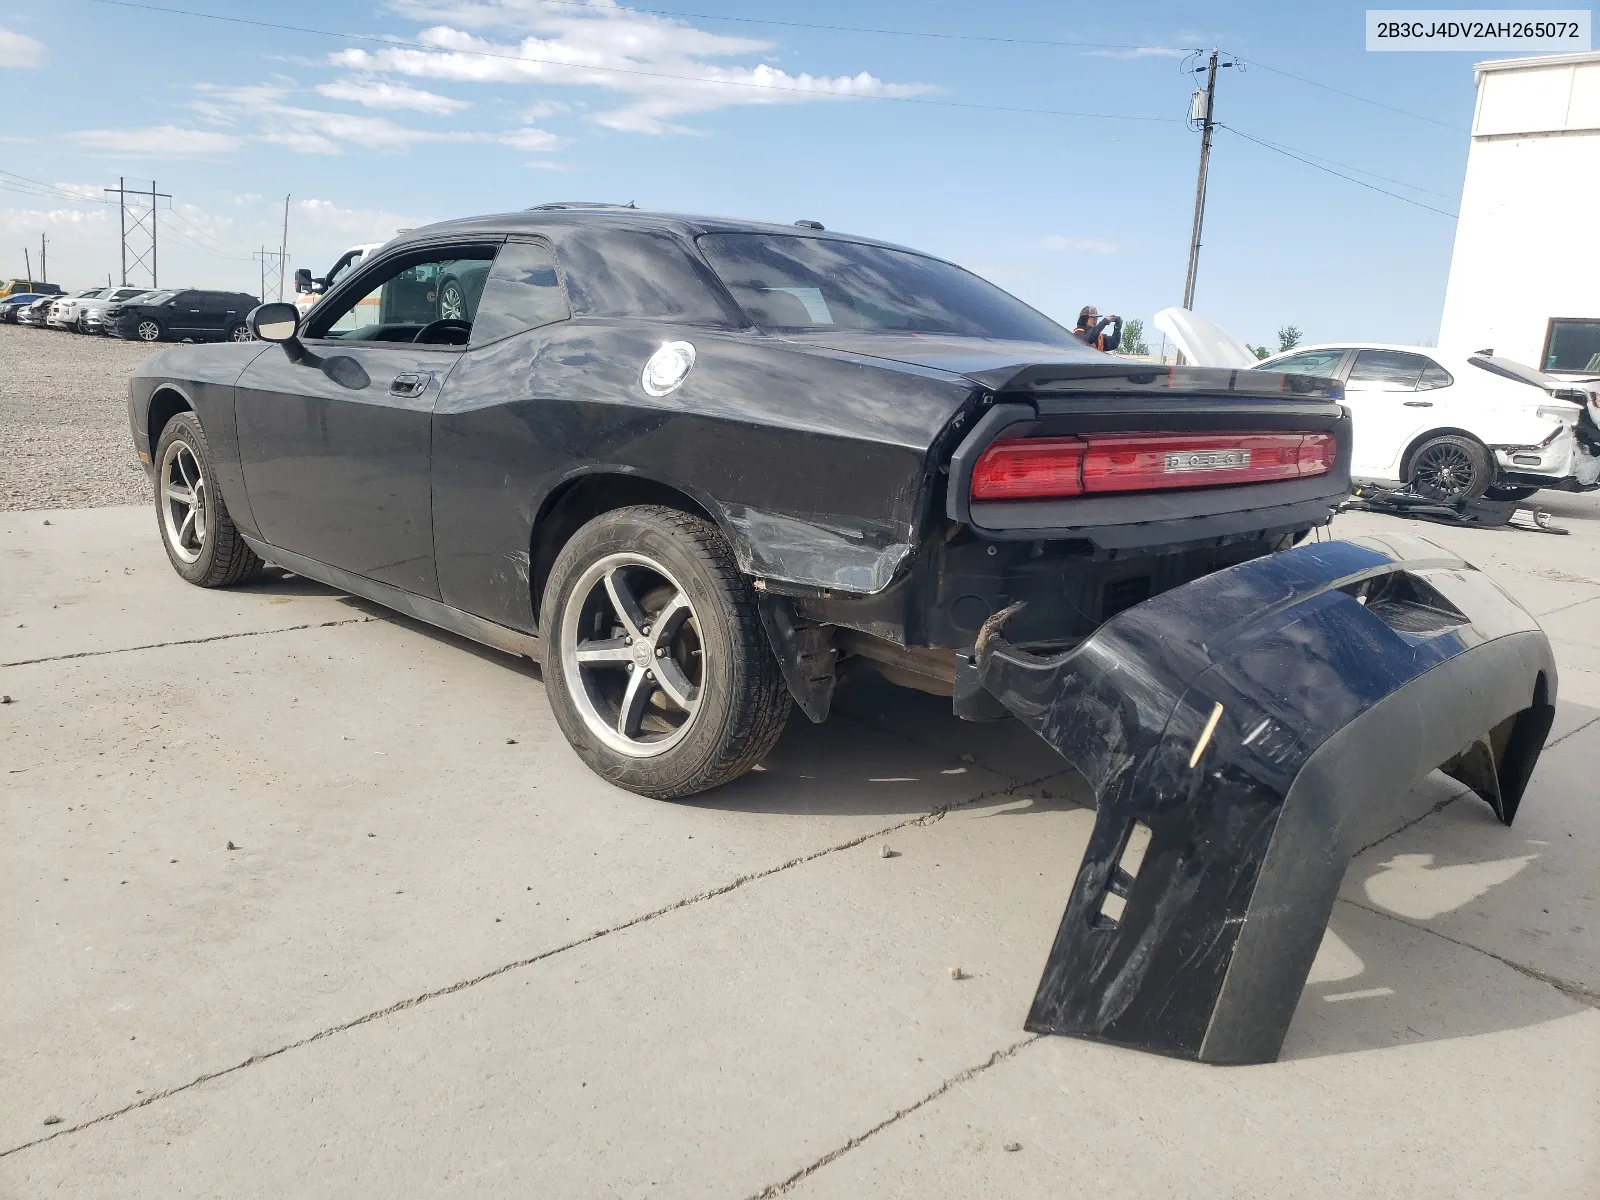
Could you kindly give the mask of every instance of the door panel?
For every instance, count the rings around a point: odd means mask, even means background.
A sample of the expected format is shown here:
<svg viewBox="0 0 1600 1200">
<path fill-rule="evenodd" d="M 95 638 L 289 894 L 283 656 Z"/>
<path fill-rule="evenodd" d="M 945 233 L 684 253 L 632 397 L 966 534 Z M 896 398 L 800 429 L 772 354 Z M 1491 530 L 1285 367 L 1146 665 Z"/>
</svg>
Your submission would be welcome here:
<svg viewBox="0 0 1600 1200">
<path fill-rule="evenodd" d="M 459 351 L 436 346 L 322 342 L 307 342 L 300 362 L 277 346 L 255 359 L 237 383 L 236 402 L 241 456 L 251 508 L 265 539 L 274 545 L 433 599 L 439 597 L 434 558 L 430 502 L 431 414 L 442 385 L 459 360 Z"/>
</svg>

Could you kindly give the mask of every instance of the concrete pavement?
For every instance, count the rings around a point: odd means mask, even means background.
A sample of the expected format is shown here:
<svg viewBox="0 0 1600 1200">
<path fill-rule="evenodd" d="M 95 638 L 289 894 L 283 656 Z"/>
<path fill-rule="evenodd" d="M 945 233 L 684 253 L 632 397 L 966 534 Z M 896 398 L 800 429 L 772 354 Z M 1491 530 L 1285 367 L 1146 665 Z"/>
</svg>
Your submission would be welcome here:
<svg viewBox="0 0 1600 1200">
<path fill-rule="evenodd" d="M 1513 830 L 1437 774 L 1408 797 L 1396 832 L 1356 860 L 1279 1064 L 1222 1071 L 1024 1033 L 1020 1025 L 1092 820 L 1079 785 L 1050 750 L 1013 725 L 964 725 L 936 699 L 858 686 L 823 728 L 797 718 L 763 771 L 692 804 L 658 804 L 614 790 L 588 773 L 559 737 L 533 668 L 281 574 L 232 593 L 193 590 L 170 573 L 146 508 L 0 515 L 0 664 L 0 755 L 6 767 L 0 863 L 0 1194 L 23 1196 L 720 1196 L 1223 1195 L 1591 1196 L 1600 1191 L 1600 934 L 1595 863 L 1600 840 L 1600 504 L 1563 498 L 1572 537 L 1413 528 L 1464 552 L 1537 612 L 1555 637 L 1562 673 L 1558 727 Z M 1345 516 L 1339 535 L 1393 523 Z"/>
</svg>

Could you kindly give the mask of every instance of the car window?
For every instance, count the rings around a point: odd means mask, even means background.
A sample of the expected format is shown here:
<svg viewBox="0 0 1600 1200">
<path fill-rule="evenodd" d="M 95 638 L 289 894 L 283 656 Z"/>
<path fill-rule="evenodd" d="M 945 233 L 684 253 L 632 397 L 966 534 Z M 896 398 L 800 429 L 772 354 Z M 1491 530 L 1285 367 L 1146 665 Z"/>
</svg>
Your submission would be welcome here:
<svg viewBox="0 0 1600 1200">
<path fill-rule="evenodd" d="M 727 327 L 745 324 L 726 305 L 703 265 L 697 262 L 683 244 L 668 233 L 650 230 L 587 230 L 570 232 L 558 245 L 572 310 L 578 316 L 620 318 Z"/>
<path fill-rule="evenodd" d="M 1453 377 L 1446 369 L 1430 359 L 1423 359 L 1427 364 L 1421 374 L 1416 390 L 1421 391 L 1431 390 L 1451 386 L 1454 382 Z"/>
<path fill-rule="evenodd" d="M 1284 373 L 1326 377 L 1332 377 L 1337 370 L 1346 352 L 1345 348 L 1332 348 L 1305 352 L 1261 365 L 1258 369 Z"/>
<path fill-rule="evenodd" d="M 1600 373 L 1600 319 L 1573 319 L 1559 318 L 1549 321 L 1543 363 L 1544 371 L 1587 373 Z"/>
<path fill-rule="evenodd" d="M 568 319 L 570 311 L 558 277 L 553 251 L 546 243 L 508 242 L 500 251 L 487 277 L 473 324 L 471 345 L 479 345 L 530 329 Z"/>
<path fill-rule="evenodd" d="M 1359 351 L 1349 376 L 1349 384 L 1364 383 L 1371 384 L 1380 390 L 1401 391 L 1416 390 L 1423 371 L 1433 364 L 1421 355 L 1400 351 L 1367 349 Z"/>
<path fill-rule="evenodd" d="M 172 294 L 171 301 L 181 308 L 195 308 L 200 306 L 200 298 L 197 292 L 191 290 Z"/>
<path fill-rule="evenodd" d="M 1073 342 L 1070 332 L 992 284 L 955 265 L 910 252 L 828 238 L 742 233 L 702 235 L 697 244 L 751 321 L 767 329 L 806 330 L 834 328 L 957 335 L 1062 344 Z"/>
<path fill-rule="evenodd" d="M 358 290 L 324 314 L 319 313 L 306 336 L 358 341 L 412 341 L 424 327 L 442 319 L 462 323 L 454 331 L 442 330 L 438 345 L 466 345 L 494 254 L 491 248 L 455 248 L 432 257 L 406 256 L 366 277 L 366 287 L 360 278 L 353 281 Z"/>
</svg>

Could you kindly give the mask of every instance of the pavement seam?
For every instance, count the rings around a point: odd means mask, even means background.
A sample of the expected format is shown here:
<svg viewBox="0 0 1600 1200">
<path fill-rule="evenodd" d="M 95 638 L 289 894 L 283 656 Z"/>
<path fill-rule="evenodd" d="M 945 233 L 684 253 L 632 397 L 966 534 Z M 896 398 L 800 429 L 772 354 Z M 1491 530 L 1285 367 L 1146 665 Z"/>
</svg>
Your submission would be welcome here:
<svg viewBox="0 0 1600 1200">
<path fill-rule="evenodd" d="M 1427 933 L 1458 946 L 1487 956 L 1524 976 L 1551 987 L 1573 1000 L 1600 1010 L 1600 993 L 1581 984 L 1558 977 L 1514 961 L 1499 954 L 1385 910 L 1380 909 L 1343 897 L 1337 897 L 1341 902 L 1374 915 L 1389 919 L 1421 932 Z"/>
<path fill-rule="evenodd" d="M 1600 600 L 1600 596 L 1590 596 L 1546 611 L 1534 614 L 1537 619 L 1541 619 L 1567 611 L 1573 608 Z"/>
<path fill-rule="evenodd" d="M 1042 1039 L 1046 1034 L 1033 1034 L 992 1053 L 988 1059 L 947 1078 L 937 1087 L 919 1099 L 895 1112 L 888 1117 L 783 1180 L 752 1195 L 748 1200 L 766 1200 L 786 1194 L 812 1174 L 833 1162 L 885 1129 L 939 1098 L 953 1088 L 964 1084 L 997 1065 L 1013 1057 L 1027 1046 Z"/>
<path fill-rule="evenodd" d="M 0 663 L 0 667 L 15 667 L 111 655 L 152 649 L 203 644 L 246 637 L 266 636 L 290 632 L 336 627 L 356 623 L 367 623 L 382 619 L 373 615 L 309 623 L 268 630 L 253 630 L 112 649 L 88 651 Z"/>
<path fill-rule="evenodd" d="M 1579 726 L 1565 733 L 1559 737 L 1547 743 L 1544 749 L 1548 750 L 1560 744 L 1569 738 L 1589 728 L 1600 721 L 1600 714 L 1597 715 Z"/>
<path fill-rule="evenodd" d="M 123 1107 L 0 1151 L 2 1158 L 88 1128 L 313 1043 L 458 992 L 651 921 L 675 911 L 725 895 L 744 886 L 835 853 L 851 849 L 907 827 L 932 825 L 948 814 L 1053 778 L 1057 771 L 1033 780 L 1016 780 L 893 823 L 838 844 L 804 854 L 777 865 L 741 875 L 717 887 L 681 899 L 539 953 L 507 963 L 467 979 L 413 996 L 350 1020 L 327 1027 L 275 1049 L 255 1054 L 238 1063 L 201 1075 L 185 1083 L 150 1094 Z"/>
<path fill-rule="evenodd" d="M 1424 820 L 1441 812 L 1456 801 L 1469 794 L 1474 794 L 1473 789 L 1463 786 L 1460 790 L 1448 797 L 1432 805 L 1429 810 L 1419 815 L 1392 831 L 1359 848 L 1351 856 L 1352 860 L 1356 857 L 1409 829 Z"/>
</svg>

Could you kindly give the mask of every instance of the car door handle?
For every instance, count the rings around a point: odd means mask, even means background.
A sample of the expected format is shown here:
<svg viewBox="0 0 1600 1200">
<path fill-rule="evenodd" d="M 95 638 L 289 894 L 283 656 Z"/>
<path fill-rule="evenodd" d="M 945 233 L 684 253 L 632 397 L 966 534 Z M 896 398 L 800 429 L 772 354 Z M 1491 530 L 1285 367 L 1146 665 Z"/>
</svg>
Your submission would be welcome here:
<svg viewBox="0 0 1600 1200">
<path fill-rule="evenodd" d="M 1428 401 L 1415 400 L 1403 402 L 1403 406 L 1410 407 L 1432 407 L 1434 402 Z"/>
<path fill-rule="evenodd" d="M 405 373 L 397 376 L 391 384 L 388 392 L 392 395 L 406 397 L 414 397 L 424 393 L 432 376 L 427 374 Z"/>
</svg>

